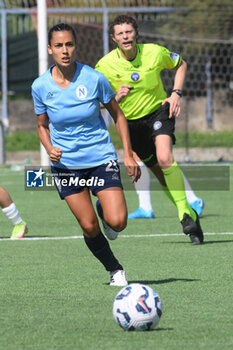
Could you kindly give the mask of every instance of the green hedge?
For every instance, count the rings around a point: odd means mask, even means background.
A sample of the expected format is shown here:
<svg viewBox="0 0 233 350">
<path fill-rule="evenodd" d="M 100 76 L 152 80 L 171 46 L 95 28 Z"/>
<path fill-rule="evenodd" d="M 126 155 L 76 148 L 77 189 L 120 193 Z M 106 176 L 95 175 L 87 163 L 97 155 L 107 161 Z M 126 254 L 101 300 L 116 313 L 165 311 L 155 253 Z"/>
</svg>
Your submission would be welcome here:
<svg viewBox="0 0 233 350">
<path fill-rule="evenodd" d="M 176 138 L 176 147 L 185 147 L 187 140 L 188 136 L 188 143 L 189 147 L 205 147 L 203 148 L 212 147 L 233 147 L 233 130 L 228 131 L 199 133 L 201 132 L 191 132 L 187 135 L 183 132 L 175 132 Z M 117 149 L 121 148 L 121 142 L 119 137 L 114 126 L 110 126 L 109 130 L 112 140 L 112 141 Z"/>
<path fill-rule="evenodd" d="M 31 131 L 18 131 L 16 132 L 6 136 L 6 151 L 21 151 L 30 150 L 35 151 L 40 150 L 40 143 L 37 134 L 37 132 Z"/>
<path fill-rule="evenodd" d="M 211 147 L 233 147 L 233 130 L 228 131 L 216 132 L 200 133 L 196 132 L 192 132 L 188 134 L 188 143 L 189 147 L 204 147 L 202 148 Z M 22 131 L 18 131 L 10 135 L 6 136 L 6 151 L 39 150 L 40 148 L 40 143 L 36 132 L 32 131 L 30 132 Z M 120 138 L 114 126 L 110 126 L 109 129 L 112 141 L 116 149 L 122 148 Z M 180 132 L 176 132 L 176 147 L 185 147 L 187 140 L 187 134 Z"/>
</svg>

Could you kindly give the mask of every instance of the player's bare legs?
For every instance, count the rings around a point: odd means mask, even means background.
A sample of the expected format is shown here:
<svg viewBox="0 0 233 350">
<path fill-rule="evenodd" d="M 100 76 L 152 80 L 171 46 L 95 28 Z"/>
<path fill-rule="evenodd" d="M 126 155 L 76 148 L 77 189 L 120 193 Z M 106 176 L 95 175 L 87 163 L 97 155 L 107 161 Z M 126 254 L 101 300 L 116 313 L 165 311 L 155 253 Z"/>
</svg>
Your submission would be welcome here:
<svg viewBox="0 0 233 350">
<path fill-rule="evenodd" d="M 103 210 L 104 218 L 107 224 L 112 227 L 115 231 L 119 232 L 123 230 L 126 226 L 127 222 L 127 211 L 125 198 L 123 192 L 120 188 L 116 187 L 117 188 L 106 189 L 102 191 L 99 191 L 97 195 Z M 78 221 L 83 230 L 84 234 L 90 237 L 94 237 L 98 234 L 100 229 L 95 211 L 93 207 L 89 191 L 86 187 L 82 192 L 68 196 L 65 199 L 71 210 L 74 215 Z"/>
<path fill-rule="evenodd" d="M 84 189 L 84 190 L 78 193 L 65 197 L 65 199 L 72 212 L 78 221 L 80 225 L 83 230 L 84 235 L 94 238 L 95 237 L 99 234 L 100 230 L 100 229 L 97 216 L 93 207 L 91 199 L 90 194 L 87 188 Z"/>
<path fill-rule="evenodd" d="M 182 221 L 185 212 L 191 216 L 192 216 L 193 220 L 196 220 L 196 215 L 190 207 L 187 201 L 184 187 L 184 183 L 182 175 L 179 170 L 179 168 L 176 164 L 176 168 L 181 176 L 178 177 L 178 173 L 176 176 L 169 176 L 167 169 L 171 169 L 174 164 L 174 158 L 172 152 L 172 138 L 168 135 L 158 135 L 155 140 L 156 153 L 158 164 L 161 169 L 164 176 L 165 181 L 165 185 L 168 189 L 173 199 L 176 204 L 180 221 Z"/>
<path fill-rule="evenodd" d="M 104 219 L 109 226 L 114 230 L 118 232 L 122 231 L 126 226 L 127 222 L 127 210 L 125 198 L 123 192 L 119 187 L 115 187 L 115 188 L 106 189 L 98 192 L 97 196 L 100 202 L 101 206 L 103 210 Z"/>
<path fill-rule="evenodd" d="M 12 200 L 10 196 L 6 190 L 4 188 L 0 187 L 0 206 L 3 208 L 5 208 L 11 205 L 13 201 Z"/>
<path fill-rule="evenodd" d="M 18 239 L 23 238 L 26 233 L 28 233 L 28 230 L 26 222 L 22 219 L 15 204 L 6 190 L 0 186 L 0 206 L 2 209 L 3 214 L 5 215 L 7 219 L 9 219 L 14 226 L 11 236 L 11 239 Z"/>
<path fill-rule="evenodd" d="M 110 273 L 110 286 L 124 286 L 128 284 L 125 276 L 125 272 L 122 266 L 116 258 L 113 253 L 107 240 L 101 231 L 96 213 L 93 207 L 89 191 L 86 187 L 82 192 L 67 196 L 65 199 L 72 212 L 78 221 L 83 230 L 84 240 L 87 246 L 93 254 L 104 266 Z M 113 216 L 113 221 L 110 220 L 118 229 L 126 226 L 126 221 L 124 218 L 127 214 Z M 123 205 L 123 211 L 124 209 L 124 205 L 121 196 L 113 194 L 115 195 L 111 197 L 117 197 L 116 202 Z M 106 195 L 100 196 L 104 206 L 106 206 L 108 194 L 106 198 Z M 107 209 L 107 216 L 109 214 Z"/>
<path fill-rule="evenodd" d="M 172 152 L 172 140 L 170 136 L 168 135 L 157 135 L 155 140 L 156 154 L 158 162 L 159 165 L 161 169 L 165 169 L 171 167 L 174 161 L 174 158 Z"/>
</svg>

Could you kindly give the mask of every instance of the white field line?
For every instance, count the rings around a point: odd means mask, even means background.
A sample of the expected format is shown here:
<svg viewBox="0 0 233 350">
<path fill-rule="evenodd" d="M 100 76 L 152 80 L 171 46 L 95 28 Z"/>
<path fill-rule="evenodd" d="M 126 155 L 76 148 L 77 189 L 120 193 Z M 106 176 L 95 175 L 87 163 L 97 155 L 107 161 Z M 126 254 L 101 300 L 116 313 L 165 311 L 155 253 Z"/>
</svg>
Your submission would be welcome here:
<svg viewBox="0 0 233 350">
<path fill-rule="evenodd" d="M 17 241 L 29 241 L 48 240 L 64 240 L 79 239 L 83 239 L 83 236 L 79 235 L 80 236 L 72 236 L 52 237 L 43 237 L 37 236 L 39 237 L 27 237 L 17 240 Z M 163 237 L 167 237 L 184 236 L 184 234 L 180 233 L 174 233 L 172 234 L 158 234 L 130 235 L 119 235 L 119 238 L 144 238 Z M 222 235 L 220 236 L 227 235 L 233 235 L 233 232 L 228 232 L 214 233 L 208 232 L 203 234 L 206 236 L 215 236 Z M 16 241 L 9 238 L 0 238 L 0 241 L 4 242 L 5 241 Z"/>
</svg>

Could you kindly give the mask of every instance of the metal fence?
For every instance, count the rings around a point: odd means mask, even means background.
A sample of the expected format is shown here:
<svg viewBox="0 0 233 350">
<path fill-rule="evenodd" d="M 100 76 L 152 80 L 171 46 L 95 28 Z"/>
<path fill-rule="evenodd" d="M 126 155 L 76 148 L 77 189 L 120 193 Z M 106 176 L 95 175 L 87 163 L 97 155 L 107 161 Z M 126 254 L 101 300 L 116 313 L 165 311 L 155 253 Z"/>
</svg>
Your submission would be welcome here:
<svg viewBox="0 0 233 350">
<path fill-rule="evenodd" d="M 174 22 L 174 16 L 178 17 L 176 21 L 181 23 L 182 13 L 173 6 L 175 2 L 170 1 L 171 7 L 161 7 L 162 1 L 117 1 L 118 7 L 112 5 L 114 1 L 73 1 L 51 1 L 53 6 L 48 8 L 48 27 L 58 22 L 63 21 L 73 24 L 77 32 L 79 46 L 77 57 L 79 61 L 94 67 L 95 63 L 114 46 L 109 40 L 107 28 L 109 23 L 118 13 L 128 13 L 137 18 L 139 25 L 141 42 L 153 42 L 164 46 L 172 51 L 180 53 L 188 64 L 187 76 L 184 88 L 184 109 L 189 121 L 179 127 L 188 130 L 218 130 L 222 128 L 229 129 L 229 121 L 232 117 L 233 107 L 233 43 L 232 38 L 220 39 L 217 32 L 214 38 L 197 38 L 185 35 L 186 31 L 178 33 L 174 31 L 167 34 L 162 29 L 164 24 Z M 38 68 L 37 64 L 38 58 L 36 34 L 37 27 L 35 1 L 23 1 L 14 3 L 24 3 L 24 7 L 19 8 L 13 7 L 13 1 L 5 1 L 2 7 L 3 1 L 0 1 L 2 48 L 1 62 L 2 72 L 2 91 L 7 88 L 7 93 L 2 98 L 2 118 L 6 120 L 9 114 L 6 106 L 9 92 L 14 95 L 25 93 L 29 95 L 31 82 L 38 76 Z M 169 94 L 172 84 L 174 72 L 164 71 L 162 77 Z M 161 6 L 146 6 L 153 4 L 159 5 Z M 78 3 L 80 7 L 73 7 Z M 15 116 L 20 119 L 21 115 Z M 62 7 L 65 3 L 67 7 Z"/>
</svg>

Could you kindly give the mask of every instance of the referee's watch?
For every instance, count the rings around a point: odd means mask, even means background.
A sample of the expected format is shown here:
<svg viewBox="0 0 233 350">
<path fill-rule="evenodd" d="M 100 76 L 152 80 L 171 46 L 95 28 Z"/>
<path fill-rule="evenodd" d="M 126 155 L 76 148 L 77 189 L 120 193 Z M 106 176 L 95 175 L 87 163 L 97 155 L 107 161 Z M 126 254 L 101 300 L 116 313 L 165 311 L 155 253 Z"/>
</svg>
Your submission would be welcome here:
<svg viewBox="0 0 233 350">
<path fill-rule="evenodd" d="M 181 98 L 182 96 L 182 90 L 178 89 L 173 89 L 172 92 L 176 92 Z"/>
</svg>

